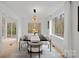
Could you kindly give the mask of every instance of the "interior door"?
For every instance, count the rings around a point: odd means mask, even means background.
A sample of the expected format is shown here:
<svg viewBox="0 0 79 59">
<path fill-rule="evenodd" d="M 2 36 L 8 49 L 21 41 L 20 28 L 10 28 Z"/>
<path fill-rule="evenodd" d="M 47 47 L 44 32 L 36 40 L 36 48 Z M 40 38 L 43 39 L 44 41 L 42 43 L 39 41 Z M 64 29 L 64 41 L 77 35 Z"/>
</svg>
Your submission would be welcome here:
<svg viewBox="0 0 79 59">
<path fill-rule="evenodd" d="M 16 36 L 16 23 L 7 23 L 7 37 L 10 38 L 15 38 Z"/>
</svg>

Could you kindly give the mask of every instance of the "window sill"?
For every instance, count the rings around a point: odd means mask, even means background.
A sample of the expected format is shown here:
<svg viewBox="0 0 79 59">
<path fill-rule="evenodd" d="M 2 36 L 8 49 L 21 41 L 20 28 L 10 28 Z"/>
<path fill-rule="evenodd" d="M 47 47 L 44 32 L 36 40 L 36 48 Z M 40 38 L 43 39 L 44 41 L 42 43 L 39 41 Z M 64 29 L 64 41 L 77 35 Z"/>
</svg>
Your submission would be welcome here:
<svg viewBox="0 0 79 59">
<path fill-rule="evenodd" d="M 60 39 L 64 40 L 64 38 L 56 35 L 55 34 L 51 34 L 51 35 Z"/>
</svg>

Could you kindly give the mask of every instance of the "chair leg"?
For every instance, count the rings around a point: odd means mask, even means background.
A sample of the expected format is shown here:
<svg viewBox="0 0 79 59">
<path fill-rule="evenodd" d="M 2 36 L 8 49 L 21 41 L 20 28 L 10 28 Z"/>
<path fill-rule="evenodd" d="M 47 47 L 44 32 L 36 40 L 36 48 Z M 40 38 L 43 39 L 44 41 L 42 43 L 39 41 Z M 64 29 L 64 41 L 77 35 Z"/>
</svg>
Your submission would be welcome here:
<svg viewBox="0 0 79 59">
<path fill-rule="evenodd" d="M 40 45 L 39 47 L 39 59 L 40 57 Z"/>
<path fill-rule="evenodd" d="M 19 50 L 21 50 L 22 46 L 22 45 L 19 40 Z"/>
<path fill-rule="evenodd" d="M 48 43 L 48 47 L 49 49 L 49 45 Z"/>
<path fill-rule="evenodd" d="M 20 50 L 20 40 L 19 42 L 19 52 Z"/>
<path fill-rule="evenodd" d="M 51 50 L 51 39 L 50 41 L 50 52 Z"/>
<path fill-rule="evenodd" d="M 32 49 L 32 46 L 30 46 L 30 58 L 32 58 L 32 51 L 31 53 Z"/>
</svg>

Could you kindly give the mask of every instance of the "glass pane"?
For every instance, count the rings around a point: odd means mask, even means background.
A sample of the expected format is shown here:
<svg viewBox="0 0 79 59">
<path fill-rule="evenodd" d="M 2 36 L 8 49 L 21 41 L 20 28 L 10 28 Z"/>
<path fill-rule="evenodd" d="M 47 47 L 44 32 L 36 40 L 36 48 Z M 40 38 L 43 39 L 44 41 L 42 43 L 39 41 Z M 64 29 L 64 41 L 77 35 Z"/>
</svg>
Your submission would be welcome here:
<svg viewBox="0 0 79 59">
<path fill-rule="evenodd" d="M 2 36 L 5 36 L 5 19 L 6 18 L 2 17 Z"/>
<path fill-rule="evenodd" d="M 7 26 L 7 37 L 11 37 L 11 23 L 8 23 Z"/>
<path fill-rule="evenodd" d="M 64 14 L 60 15 L 59 17 L 55 17 L 52 21 L 52 33 L 58 36 L 64 37 Z"/>
<path fill-rule="evenodd" d="M 28 33 L 33 33 L 33 28 L 35 32 L 41 33 L 41 23 L 28 23 Z"/>
<path fill-rule="evenodd" d="M 15 37 L 16 35 L 16 24 L 14 23 L 12 23 L 12 37 Z"/>
</svg>

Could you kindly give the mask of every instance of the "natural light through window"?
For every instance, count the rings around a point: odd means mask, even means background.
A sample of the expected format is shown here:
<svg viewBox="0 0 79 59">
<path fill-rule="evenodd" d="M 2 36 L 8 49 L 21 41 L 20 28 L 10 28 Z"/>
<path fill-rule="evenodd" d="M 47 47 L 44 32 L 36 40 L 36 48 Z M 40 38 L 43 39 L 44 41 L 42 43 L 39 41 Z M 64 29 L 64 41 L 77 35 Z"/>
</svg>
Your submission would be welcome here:
<svg viewBox="0 0 79 59">
<path fill-rule="evenodd" d="M 60 37 L 64 38 L 64 13 L 60 14 L 60 15 L 53 18 L 51 22 L 51 28 L 52 34 L 53 34 Z"/>
</svg>

